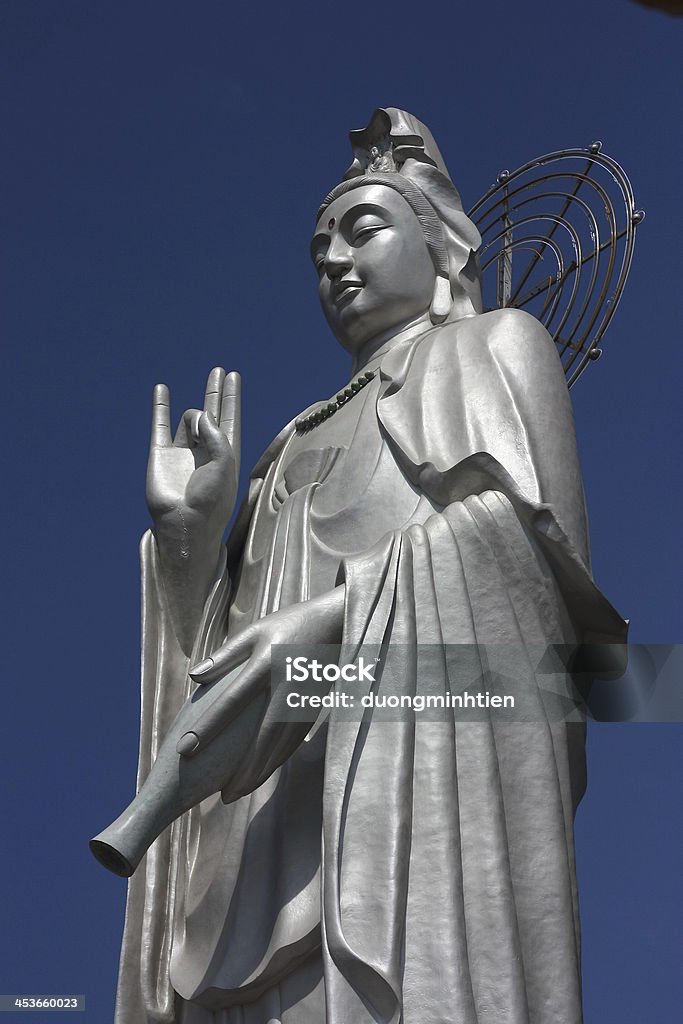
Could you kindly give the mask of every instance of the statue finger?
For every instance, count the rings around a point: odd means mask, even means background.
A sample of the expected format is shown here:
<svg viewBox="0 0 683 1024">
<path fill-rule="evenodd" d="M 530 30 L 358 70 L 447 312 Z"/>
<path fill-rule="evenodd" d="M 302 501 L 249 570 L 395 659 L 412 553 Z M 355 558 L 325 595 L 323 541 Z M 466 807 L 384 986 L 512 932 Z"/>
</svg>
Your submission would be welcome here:
<svg viewBox="0 0 683 1024">
<path fill-rule="evenodd" d="M 196 441 L 203 445 L 211 458 L 215 460 L 224 458 L 230 447 L 225 435 L 218 425 L 212 413 L 205 411 L 199 418 L 196 424 L 197 436 Z"/>
<path fill-rule="evenodd" d="M 229 681 L 210 706 L 197 720 L 190 731 L 183 734 L 176 746 L 177 752 L 184 756 L 192 756 L 202 749 L 235 719 L 254 698 L 267 689 L 270 676 L 270 658 L 268 650 L 264 649 L 260 654 L 253 656 L 234 681 Z"/>
<path fill-rule="evenodd" d="M 192 448 L 196 446 L 200 440 L 199 422 L 202 416 L 202 411 L 195 409 L 186 410 L 180 421 L 174 440 L 175 446 Z"/>
<path fill-rule="evenodd" d="M 219 425 L 228 438 L 235 453 L 235 457 L 239 459 L 241 439 L 241 378 L 238 372 L 232 371 L 224 378 Z"/>
<path fill-rule="evenodd" d="M 254 637 L 251 629 L 247 627 L 228 640 L 210 656 L 193 666 L 189 670 L 189 676 L 196 682 L 203 685 L 215 682 L 247 659 L 251 653 L 254 645 Z"/>
<path fill-rule="evenodd" d="M 153 394 L 151 440 L 151 445 L 159 447 L 170 446 L 171 442 L 170 419 L 171 414 L 170 405 L 170 395 L 168 387 L 163 384 L 159 384 L 154 387 Z"/>
<path fill-rule="evenodd" d="M 204 399 L 204 411 L 210 412 L 218 422 L 220 416 L 221 404 L 224 382 L 226 376 L 225 371 L 222 367 L 215 367 L 209 374 L 207 381 Z"/>
</svg>

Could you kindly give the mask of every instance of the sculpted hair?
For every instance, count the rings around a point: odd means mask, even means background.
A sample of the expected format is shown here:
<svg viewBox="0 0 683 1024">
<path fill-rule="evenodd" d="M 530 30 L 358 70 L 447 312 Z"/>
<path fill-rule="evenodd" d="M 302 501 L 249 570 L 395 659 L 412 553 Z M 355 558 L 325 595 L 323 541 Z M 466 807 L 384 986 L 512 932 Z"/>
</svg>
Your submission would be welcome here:
<svg viewBox="0 0 683 1024">
<path fill-rule="evenodd" d="M 398 172 L 380 172 L 356 177 L 338 184 L 326 197 L 319 208 L 316 219 L 317 221 L 331 203 L 354 189 L 375 185 L 384 185 L 396 191 L 404 198 L 415 214 L 422 228 L 428 249 L 438 276 L 449 279 L 449 261 L 441 222 L 434 209 L 422 190 L 409 179 Z"/>
</svg>

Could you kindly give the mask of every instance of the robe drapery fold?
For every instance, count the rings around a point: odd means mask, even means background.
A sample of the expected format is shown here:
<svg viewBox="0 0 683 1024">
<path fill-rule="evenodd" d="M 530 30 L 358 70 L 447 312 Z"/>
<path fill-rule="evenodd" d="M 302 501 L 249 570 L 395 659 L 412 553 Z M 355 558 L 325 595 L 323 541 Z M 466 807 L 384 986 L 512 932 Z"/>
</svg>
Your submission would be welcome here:
<svg viewBox="0 0 683 1024">
<path fill-rule="evenodd" d="M 351 661 L 365 649 L 383 649 L 372 692 L 416 696 L 462 690 L 464 681 L 486 678 L 486 645 L 511 650 L 524 669 L 526 721 L 508 722 L 487 713 L 467 722 L 446 708 L 436 719 L 408 713 L 389 721 L 370 711 L 355 722 L 336 712 L 253 794 L 225 806 L 217 795 L 195 808 L 157 840 L 130 884 L 116 1024 L 482 1024 L 578 1024 L 581 1020 L 579 929 L 573 847 L 573 815 L 585 785 L 584 726 L 564 666 L 539 666 L 538 649 L 583 641 L 622 642 L 625 623 L 599 592 L 590 575 L 584 503 L 566 385 L 551 341 L 541 326 L 524 314 L 505 310 L 408 338 L 376 358 L 376 379 L 327 425 L 303 444 L 289 424 L 253 472 L 249 495 L 229 539 L 227 567 L 208 603 L 195 654 L 211 653 L 229 633 L 272 611 L 345 584 L 343 655 Z M 187 666 L 170 627 L 151 535 L 143 539 L 143 692 L 140 780 L 144 778 L 163 734 L 188 693 Z"/>
<path fill-rule="evenodd" d="M 578 914 L 572 839 L 573 814 L 582 790 L 584 726 L 576 713 L 573 722 L 558 722 L 553 698 L 566 680 L 542 675 L 524 690 L 530 722 L 462 721 L 447 709 L 439 721 L 405 713 L 399 721 L 377 720 L 370 712 L 362 723 L 330 718 L 324 801 L 324 908 L 328 989 L 337 993 L 327 1021 L 478 1021 L 485 1012 L 497 1024 L 536 1021 L 580 1021 Z M 487 643 L 519 659 L 528 648 L 527 679 L 534 680 L 540 649 L 558 639 L 561 616 L 513 507 L 501 492 L 487 490 L 450 506 L 347 565 L 347 652 L 394 643 L 404 652 L 376 677 L 375 695 L 432 695 L 458 689 L 458 669 L 476 692 L 486 667 L 473 672 L 472 657 L 485 659 Z M 452 647 L 439 665 L 433 654 L 447 638 Z M 358 993 L 368 1002 L 364 1016 L 359 1015 Z"/>
</svg>

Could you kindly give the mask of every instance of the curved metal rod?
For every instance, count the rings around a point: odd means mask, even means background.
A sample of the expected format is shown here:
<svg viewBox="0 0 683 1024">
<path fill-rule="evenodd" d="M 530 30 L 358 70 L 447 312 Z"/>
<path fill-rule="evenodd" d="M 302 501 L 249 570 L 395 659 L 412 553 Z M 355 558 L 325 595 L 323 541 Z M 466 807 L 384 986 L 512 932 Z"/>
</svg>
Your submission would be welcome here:
<svg viewBox="0 0 683 1024">
<path fill-rule="evenodd" d="M 550 214 L 533 214 L 515 221 L 515 226 L 519 229 L 525 225 L 543 220 L 552 222 L 555 231 L 560 225 L 569 236 L 574 252 L 577 271 L 569 302 L 570 310 L 573 305 L 576 296 L 582 263 L 581 239 L 572 224 L 556 215 Z M 560 247 L 556 244 L 549 231 L 545 236 L 532 236 L 534 241 L 538 241 L 543 245 L 551 247 L 555 254 L 560 268 L 560 277 L 563 281 L 567 276 L 565 269 Z M 545 321 L 546 326 L 549 326 L 556 309 L 556 303 Z M 503 227 L 489 244 L 493 243 L 496 239 L 507 233 L 508 227 Z M 518 287 L 507 305 L 515 306 L 514 300 L 520 290 Z M 519 241 L 529 241 L 529 237 L 524 237 Z"/>
<path fill-rule="evenodd" d="M 578 343 L 581 350 L 592 329 L 599 315 L 611 284 L 616 258 L 616 252 L 618 236 L 616 222 L 616 212 L 608 194 L 598 183 L 593 181 L 592 184 L 604 199 L 606 216 L 610 225 L 610 244 L 608 248 L 608 264 L 603 281 L 603 285 L 600 291 L 593 313 Z M 588 348 L 594 347 L 597 342 L 593 342 Z M 596 265 L 599 258 L 599 254 L 596 258 Z M 577 331 L 580 324 L 577 324 Z"/>
<path fill-rule="evenodd" d="M 616 214 L 611 198 L 601 183 L 585 176 L 581 176 L 581 182 L 591 186 L 601 199 L 603 204 L 610 228 L 610 241 L 611 245 L 607 271 L 605 275 L 605 281 L 598 300 L 596 310 L 576 347 L 577 352 L 581 350 L 599 313 L 610 283 L 615 262 L 614 249 L 620 234 L 616 230 L 615 218 Z M 519 292 L 531 273 L 538 260 L 531 261 L 517 286 L 515 294 L 510 298 L 510 305 L 514 302 Z M 548 175 L 543 179 L 538 179 L 532 183 L 528 183 L 508 194 L 508 202 L 510 196 L 526 190 L 537 185 L 542 180 L 548 180 L 559 177 L 566 177 L 558 172 L 552 175 Z M 569 341 L 570 345 L 574 336 L 579 329 L 580 320 L 575 326 Z M 524 200 L 518 205 L 535 200 L 539 197 L 536 195 Z M 630 222 L 627 226 L 627 235 L 631 235 L 633 231 L 632 225 Z M 608 309 L 609 317 L 604 324 L 605 328 L 613 313 L 614 309 Z M 568 197 L 569 204 L 575 198 L 566 193 L 562 193 Z M 595 347 L 598 339 L 594 339 L 589 348 Z M 556 228 L 556 223 L 551 230 L 552 234 Z M 551 215 L 545 215 L 549 220 Z"/>
<path fill-rule="evenodd" d="M 552 291 L 552 286 L 564 281 L 568 275 L 565 267 L 562 249 L 552 240 L 548 241 L 547 235 L 526 235 L 513 244 L 512 249 L 519 247 L 527 248 L 526 243 L 533 241 L 543 245 L 550 249 L 555 257 L 557 268 L 556 274 L 547 278 L 542 287 L 550 289 L 543 307 L 537 318 L 547 327 L 549 322 L 555 314 L 557 304 L 561 296 L 561 292 L 557 287 Z M 523 308 L 525 304 L 537 297 L 543 289 L 539 289 L 511 308 Z M 502 250 L 498 250 L 484 266 L 483 271 L 499 256 Z M 550 312 L 546 313 L 550 304 L 551 306 Z"/>
<path fill-rule="evenodd" d="M 528 162 L 493 185 L 469 211 L 469 216 L 479 224 L 483 234 L 495 225 L 483 225 L 504 203 L 509 216 L 511 200 L 521 193 L 536 190 L 543 182 L 560 178 L 571 179 L 575 187 L 569 192 L 563 192 L 568 207 L 584 183 L 591 186 L 603 201 L 610 230 L 608 242 L 595 245 L 595 250 L 582 259 L 582 263 L 595 259 L 591 281 L 583 307 L 572 333 L 573 338 L 584 318 L 599 270 L 600 257 L 605 248 L 610 248 L 607 269 L 595 310 L 582 334 L 578 344 L 572 340 L 557 342 L 574 350 L 569 366 L 584 352 L 579 365 L 567 381 L 570 388 L 588 363 L 592 350 L 598 343 L 614 315 L 630 269 L 635 241 L 635 201 L 631 184 L 622 167 L 611 157 L 582 148 L 556 151 Z M 625 228 L 617 229 L 617 197 L 612 198 L 603 185 L 590 176 L 600 170 L 607 174 L 618 190 L 625 209 Z M 524 276 L 526 281 L 542 256 L 548 237 L 537 239 L 539 246 Z M 524 180 L 524 175 L 541 172 L 552 163 L 568 165 L 565 170 L 557 170 Z M 555 292 L 560 293 L 565 280 L 574 269 L 581 271 L 570 264 L 560 276 Z M 616 272 L 618 242 L 624 240 L 619 268 Z M 545 285 L 536 288 L 525 302 L 539 294 Z M 584 343 L 595 326 L 594 336 L 585 349 Z M 584 166 L 581 172 L 571 166 L 579 161 Z M 616 274 L 616 283 L 609 298 L 605 301 Z M 486 243 L 483 252 L 495 243 L 494 239 Z M 557 260 L 559 255 L 555 246 L 550 246 Z M 546 311 L 550 301 L 549 295 L 543 305 Z M 558 225 L 554 222 L 550 230 L 554 233 Z M 604 308 L 603 315 L 595 328 L 596 321 Z M 517 286 L 516 295 L 521 291 L 522 283 Z M 568 320 L 568 312 L 563 318 L 563 325 Z M 522 202 L 532 202 L 532 196 Z M 497 201 L 486 208 L 492 199 Z"/>
<path fill-rule="evenodd" d="M 588 364 L 591 351 L 598 345 L 616 310 L 626 282 L 631 265 L 635 238 L 633 230 L 627 232 L 627 240 L 617 281 L 615 288 L 607 302 L 604 315 L 584 356 L 576 370 L 568 380 L 568 387 L 571 388 Z"/>
<path fill-rule="evenodd" d="M 585 201 L 579 199 L 576 193 L 581 184 L 586 184 L 597 192 L 605 207 L 610 225 L 612 234 L 615 234 L 615 213 L 611 198 L 602 185 L 594 179 L 584 176 L 576 176 L 581 178 L 574 193 L 561 192 L 558 197 L 566 199 L 562 212 L 558 216 L 563 217 L 573 201 L 582 203 Z M 517 296 L 526 283 L 538 260 L 532 260 L 518 281 L 516 290 L 509 301 L 514 302 Z M 564 174 L 556 173 L 537 180 L 534 185 L 557 178 L 565 178 Z M 538 194 L 520 201 L 511 211 L 528 202 L 540 199 L 542 194 Z M 513 196 L 519 192 L 526 191 L 527 186 L 523 186 L 508 195 Z M 554 228 L 550 230 L 554 233 Z"/>
<path fill-rule="evenodd" d="M 573 187 L 569 190 L 563 190 L 563 196 L 569 201 L 576 196 L 583 185 L 592 183 L 595 179 L 590 176 L 590 166 L 586 165 L 583 172 L 567 170 L 561 170 L 555 171 L 521 181 L 515 188 L 509 189 L 509 181 L 505 181 L 506 194 L 508 202 L 523 193 L 535 189 L 541 185 L 556 179 L 565 180 L 572 183 Z M 503 199 L 500 199 L 476 218 L 472 218 L 480 229 L 485 232 L 488 228 L 485 222 L 490 217 L 495 214 L 494 221 L 501 215 L 496 212 L 503 203 Z M 566 211 L 567 207 L 562 212 L 562 216 Z"/>
<path fill-rule="evenodd" d="M 472 220 L 476 212 L 494 195 L 496 191 L 530 170 L 539 168 L 556 161 L 579 159 L 602 167 L 608 171 L 621 190 L 627 201 L 626 206 L 635 207 L 635 201 L 630 181 L 621 167 L 614 159 L 600 152 L 592 153 L 586 149 L 570 149 L 552 152 L 528 162 L 507 176 L 504 182 L 496 182 L 467 213 Z M 567 172 L 572 174 L 576 172 Z"/>
<path fill-rule="evenodd" d="M 499 254 L 512 247 L 507 245 L 500 248 L 497 252 L 484 266 L 480 266 L 480 270 L 483 272 L 491 263 L 495 259 L 499 258 Z M 494 242 L 483 244 L 479 251 L 480 260 L 481 262 L 481 257 L 493 243 Z M 519 246 L 514 242 L 514 248 L 524 248 L 534 252 L 538 251 L 532 246 Z M 520 241 L 527 241 L 529 237 L 526 237 Z M 546 240 L 544 239 L 538 239 L 539 243 Z M 544 260 L 543 255 L 539 259 Z"/>
<path fill-rule="evenodd" d="M 505 187 L 505 198 L 508 214 L 524 203 L 541 198 L 538 193 L 522 201 L 510 209 L 510 202 L 519 193 L 536 188 L 542 183 L 553 179 L 570 177 L 577 182 L 572 193 L 562 192 L 559 197 L 566 200 L 561 215 L 564 216 L 572 201 L 576 199 L 579 188 L 584 184 L 593 188 L 599 195 L 604 205 L 610 223 L 612 236 L 616 239 L 615 221 L 616 213 L 612 199 L 601 183 L 592 178 L 586 173 L 594 164 L 605 167 L 610 175 L 617 184 L 621 184 L 612 168 L 607 163 L 608 157 L 601 161 L 591 158 L 582 174 L 576 171 L 557 171 L 519 184 L 516 189 L 510 190 L 510 180 L 518 177 L 521 172 L 516 172 L 488 193 L 492 196 L 498 189 Z M 539 259 L 532 259 L 518 282 L 516 292 L 511 298 L 512 303 L 530 276 Z M 622 199 L 626 201 L 629 221 L 633 212 L 628 209 L 632 196 L 630 185 L 618 165 L 614 165 L 624 178 L 629 189 L 622 188 Z M 502 198 L 478 219 L 478 225 L 503 203 Z M 482 226 L 484 232 L 488 229 Z"/>
<path fill-rule="evenodd" d="M 612 318 L 619 302 L 631 265 L 635 240 L 635 230 L 632 212 L 623 231 L 617 233 L 616 242 L 625 236 L 625 241 L 617 280 L 611 295 L 605 306 L 605 312 L 595 332 L 593 340 L 589 347 L 589 351 L 596 346 L 604 333 Z M 610 251 L 609 277 L 606 277 L 606 281 L 602 296 L 606 295 L 608 283 L 611 278 L 615 262 L 616 241 Z M 575 382 L 579 374 L 585 366 L 587 360 L 583 360 L 579 368 L 569 382 L 570 386 Z M 588 328 L 589 332 L 603 307 L 601 304 L 597 310 Z"/>
<path fill-rule="evenodd" d="M 552 240 L 548 241 L 546 235 L 526 234 L 511 246 L 499 248 L 482 267 L 482 273 L 496 260 L 500 258 L 500 254 L 507 248 L 513 250 L 518 247 L 531 248 L 527 243 L 536 242 L 540 245 L 546 244 L 555 257 L 557 266 L 557 272 L 554 276 L 556 280 L 561 279 L 566 275 L 563 253 L 561 247 Z M 504 229 L 488 243 L 487 248 L 492 245 L 508 232 Z M 525 298 L 525 302 L 514 307 L 509 306 L 506 308 L 520 308 L 529 301 L 536 297 L 537 292 Z M 527 218 L 529 223 L 538 218 Z M 524 222 L 518 222 L 518 226 Z"/>
<path fill-rule="evenodd" d="M 578 204 L 583 210 L 589 223 L 589 227 L 596 252 L 600 251 L 600 234 L 596 218 L 590 206 L 582 199 L 577 194 L 570 196 L 563 211 L 559 216 L 563 218 L 566 211 L 572 203 Z M 579 313 L 576 318 L 576 330 L 584 316 L 589 303 L 598 273 L 598 259 L 596 258 L 584 302 Z M 558 192 L 544 192 L 521 200 L 515 207 L 515 211 L 525 205 L 549 198 L 564 198 L 566 194 Z M 570 302 L 559 324 L 555 329 L 554 334 L 561 332 L 571 312 L 575 295 L 575 291 L 570 298 Z M 556 222 L 547 237 L 552 238 L 557 227 Z M 520 289 L 518 285 L 515 295 L 511 297 L 511 302 L 519 293 Z M 581 266 L 589 261 L 587 257 L 581 259 Z M 571 264 L 567 269 L 567 277 L 571 270 Z M 534 266 L 539 261 L 537 257 Z"/>
<path fill-rule="evenodd" d="M 566 275 L 562 250 L 556 243 L 551 240 L 547 246 L 552 252 L 555 257 L 557 265 L 557 272 L 554 277 L 549 276 L 546 283 L 552 286 L 553 283 L 563 279 Z M 537 236 L 531 235 L 526 235 L 511 247 L 513 250 L 518 247 L 522 247 L 527 248 L 528 246 L 521 244 L 533 241 L 543 244 L 547 241 L 547 236 L 541 235 Z M 498 259 L 503 249 L 499 249 L 482 268 L 482 272 L 488 268 L 494 260 Z M 518 303 L 516 307 L 506 307 L 509 308 L 523 308 L 526 302 L 522 303 Z M 543 313 L 547 307 L 547 302 L 538 318 L 542 320 Z M 540 291 L 528 297 L 527 301 L 531 301 Z M 552 316 L 555 310 L 552 310 L 550 316 Z M 547 320 L 543 325 L 547 325 Z M 493 244 L 494 240 L 489 244 Z M 559 293 L 557 297 L 559 301 Z"/>
</svg>

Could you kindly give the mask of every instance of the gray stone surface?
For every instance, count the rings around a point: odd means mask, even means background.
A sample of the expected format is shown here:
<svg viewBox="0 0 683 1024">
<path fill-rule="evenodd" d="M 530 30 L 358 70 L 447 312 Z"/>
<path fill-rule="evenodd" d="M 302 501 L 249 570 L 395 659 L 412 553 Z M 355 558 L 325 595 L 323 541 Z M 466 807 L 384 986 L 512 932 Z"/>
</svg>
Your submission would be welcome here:
<svg viewBox="0 0 683 1024">
<path fill-rule="evenodd" d="M 374 691 L 413 695 L 454 683 L 420 657 L 421 646 L 454 645 L 464 660 L 487 644 L 521 651 L 591 638 L 621 639 L 625 626 L 591 579 L 584 503 L 569 396 L 553 342 L 538 321 L 515 309 L 482 312 L 476 251 L 479 242 L 428 128 L 405 112 L 388 107 L 352 136 L 354 163 L 319 211 L 311 247 L 323 310 L 334 334 L 351 356 L 349 390 L 314 403 L 281 431 L 252 472 L 248 496 L 224 549 L 221 540 L 233 506 L 239 467 L 239 376 L 217 369 L 209 376 L 204 409 L 187 411 L 172 441 L 168 392 L 156 388 L 147 490 L 154 528 L 142 541 L 144 628 L 139 794 L 120 819 L 93 840 L 93 851 L 110 868 L 131 877 L 117 1008 L 117 1024 L 352 1024 L 576 1023 L 581 1020 L 579 930 L 573 848 L 573 814 L 584 789 L 584 728 L 579 711 L 563 722 L 548 714 L 547 685 L 528 656 L 530 718 L 524 724 L 488 716 L 468 722 L 447 711 L 437 721 L 406 713 L 393 721 L 328 714 L 297 722 L 287 719 L 284 689 L 269 688 L 270 645 L 342 645 L 342 660 L 351 661 L 368 645 L 401 644 L 414 653 L 378 670 Z M 571 692 L 559 668 L 549 689 Z"/>
</svg>

